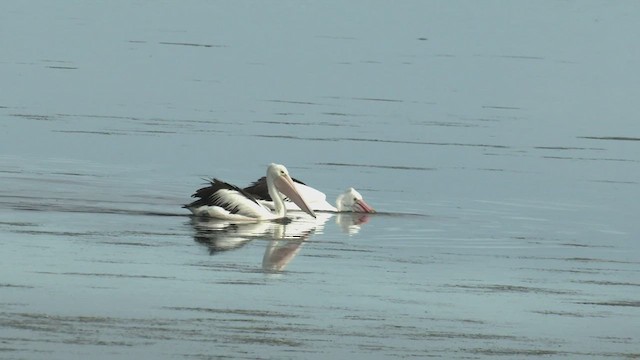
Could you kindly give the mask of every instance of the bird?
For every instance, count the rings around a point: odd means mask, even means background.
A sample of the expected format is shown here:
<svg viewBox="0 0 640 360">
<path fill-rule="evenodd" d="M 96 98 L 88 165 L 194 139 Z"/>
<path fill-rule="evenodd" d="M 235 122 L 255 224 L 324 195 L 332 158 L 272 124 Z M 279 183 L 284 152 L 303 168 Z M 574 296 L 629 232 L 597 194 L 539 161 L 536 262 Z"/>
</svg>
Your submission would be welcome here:
<svg viewBox="0 0 640 360">
<path fill-rule="evenodd" d="M 283 165 L 272 163 L 267 168 L 265 180 L 267 191 L 273 203 L 273 208 L 266 207 L 252 194 L 232 184 L 213 178 L 209 186 L 198 189 L 192 196 L 196 200 L 182 207 L 191 211 L 193 215 L 233 221 L 253 221 L 276 220 L 285 218 L 287 209 L 284 203 L 285 197 L 294 203 L 303 211 L 315 218 L 315 214 L 306 201 L 296 188 L 287 168 Z"/>
<path fill-rule="evenodd" d="M 337 197 L 335 207 L 326 201 L 326 195 L 320 191 L 309 186 L 299 180 L 292 178 L 295 186 L 298 191 L 306 200 L 311 208 L 315 211 L 338 212 L 346 212 L 375 213 L 374 208 L 364 201 L 363 196 L 357 191 L 351 187 Z M 243 190 L 252 195 L 262 204 L 272 209 L 275 208 L 275 204 L 269 194 L 268 190 L 266 177 L 262 177 L 243 189 Z M 287 210 L 301 210 L 298 206 L 287 199 L 284 199 L 284 203 Z"/>
</svg>

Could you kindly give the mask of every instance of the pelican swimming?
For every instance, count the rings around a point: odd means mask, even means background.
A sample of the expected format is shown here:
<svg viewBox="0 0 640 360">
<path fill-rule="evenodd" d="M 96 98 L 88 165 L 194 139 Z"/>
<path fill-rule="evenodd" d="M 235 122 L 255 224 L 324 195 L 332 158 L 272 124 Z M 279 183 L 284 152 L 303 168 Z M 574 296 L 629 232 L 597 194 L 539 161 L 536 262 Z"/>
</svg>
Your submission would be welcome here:
<svg viewBox="0 0 640 360">
<path fill-rule="evenodd" d="M 255 196 L 238 187 L 216 179 L 212 179 L 210 186 L 204 187 L 196 191 L 192 196 L 198 199 L 183 207 L 188 209 L 195 215 L 235 221 L 255 221 L 280 219 L 285 217 L 287 209 L 284 203 L 285 196 L 302 210 L 315 218 L 315 214 L 298 191 L 285 166 L 273 163 L 268 166 L 266 176 L 266 186 L 268 194 L 273 201 L 273 208 L 275 212 L 259 202 Z"/>
<path fill-rule="evenodd" d="M 365 202 L 361 194 L 353 188 L 349 188 L 343 193 L 338 196 L 336 200 L 336 207 L 326 201 L 326 195 L 319 191 L 292 177 L 296 190 L 305 198 L 309 205 L 314 211 L 345 212 L 374 213 L 375 211 L 370 205 Z M 260 203 L 268 207 L 273 209 L 275 205 L 268 191 L 266 178 L 262 177 L 243 190 L 257 198 Z M 297 205 L 285 199 L 284 203 L 287 210 L 301 210 Z"/>
</svg>

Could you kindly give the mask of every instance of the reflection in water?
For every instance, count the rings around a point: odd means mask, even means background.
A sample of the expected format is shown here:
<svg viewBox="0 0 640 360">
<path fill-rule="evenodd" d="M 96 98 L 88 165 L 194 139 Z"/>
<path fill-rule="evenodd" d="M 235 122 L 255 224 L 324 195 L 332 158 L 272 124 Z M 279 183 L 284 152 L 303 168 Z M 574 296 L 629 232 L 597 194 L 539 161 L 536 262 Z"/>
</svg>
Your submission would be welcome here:
<svg viewBox="0 0 640 360">
<path fill-rule="evenodd" d="M 303 242 L 310 238 L 315 233 L 321 234 L 325 223 L 334 215 L 330 213 L 317 214 L 317 219 L 309 219 L 305 217 L 292 219 L 288 217 L 281 221 L 267 221 L 251 223 L 236 223 L 208 218 L 193 217 L 191 223 L 195 230 L 194 240 L 207 246 L 211 255 L 226 251 L 240 248 L 255 239 L 269 240 L 263 259 L 263 269 L 267 272 L 282 271 L 290 261 L 294 258 Z"/>
<path fill-rule="evenodd" d="M 365 213 L 338 213 L 336 217 L 336 223 L 345 234 L 354 235 L 358 233 L 363 225 L 369 221 L 369 215 Z"/>
<path fill-rule="evenodd" d="M 297 254 L 300 250 L 302 245 L 306 238 L 282 240 L 278 240 L 274 238 L 269 243 L 266 249 L 263 257 L 262 266 L 263 270 L 268 273 L 277 273 L 283 271 L 286 266 Z"/>
<path fill-rule="evenodd" d="M 191 224 L 195 231 L 194 237 L 195 241 L 206 246 L 212 255 L 231 250 L 239 249 L 253 240 L 260 239 L 269 241 L 263 257 L 262 267 L 265 272 L 282 272 L 286 266 L 296 255 L 300 251 L 301 245 L 314 234 L 322 234 L 325 224 L 335 213 L 317 213 L 317 219 L 303 217 L 291 219 L 287 218 L 281 221 L 268 221 L 249 223 L 237 223 L 202 217 L 192 217 Z M 368 222 L 370 215 L 362 213 L 337 213 L 336 218 L 336 223 L 342 231 L 350 235 L 356 235 L 360 230 L 362 225 Z"/>
</svg>

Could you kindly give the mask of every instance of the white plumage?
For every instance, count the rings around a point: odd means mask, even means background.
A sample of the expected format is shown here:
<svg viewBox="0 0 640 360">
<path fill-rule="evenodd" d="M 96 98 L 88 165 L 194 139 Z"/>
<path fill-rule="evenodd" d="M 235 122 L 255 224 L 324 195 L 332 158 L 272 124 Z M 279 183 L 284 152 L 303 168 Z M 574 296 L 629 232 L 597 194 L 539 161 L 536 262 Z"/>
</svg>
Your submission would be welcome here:
<svg viewBox="0 0 640 360">
<path fill-rule="evenodd" d="M 188 209 L 195 215 L 235 221 L 254 221 L 280 219 L 286 216 L 286 208 L 283 200 L 285 196 L 314 218 L 315 214 L 305 200 L 298 192 L 287 170 L 283 165 L 271 164 L 267 169 L 266 183 L 269 194 L 273 200 L 275 213 L 261 203 L 251 194 L 235 186 L 217 179 L 212 180 L 210 186 L 199 189 L 191 196 L 198 199 L 183 207 Z"/>
</svg>

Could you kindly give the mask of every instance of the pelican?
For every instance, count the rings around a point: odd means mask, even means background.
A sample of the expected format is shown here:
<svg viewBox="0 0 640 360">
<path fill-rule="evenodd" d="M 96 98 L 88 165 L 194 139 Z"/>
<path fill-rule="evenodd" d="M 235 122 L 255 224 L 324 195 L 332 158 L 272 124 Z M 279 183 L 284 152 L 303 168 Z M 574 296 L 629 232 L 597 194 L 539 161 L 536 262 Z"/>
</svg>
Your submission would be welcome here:
<svg viewBox="0 0 640 360">
<path fill-rule="evenodd" d="M 299 180 L 292 178 L 297 191 L 304 196 L 311 208 L 315 211 L 372 213 L 376 212 L 370 205 L 365 202 L 361 194 L 353 188 L 349 188 L 343 193 L 338 196 L 336 200 L 336 207 L 326 201 L 326 195 L 318 190 L 311 187 Z M 257 198 L 260 203 L 268 207 L 273 209 L 275 205 L 267 190 L 267 179 L 262 177 L 243 190 Z M 287 210 L 301 210 L 298 206 L 287 199 L 284 199 L 284 203 Z"/>
<path fill-rule="evenodd" d="M 235 186 L 217 179 L 212 179 L 210 185 L 196 191 L 192 196 L 198 199 L 184 206 L 197 216 L 206 216 L 219 219 L 237 221 L 252 221 L 273 220 L 285 218 L 287 209 L 284 204 L 285 196 L 302 210 L 315 218 L 315 214 L 298 191 L 285 166 L 273 163 L 268 166 L 266 176 L 266 185 L 268 193 L 273 202 L 273 211 L 259 202 L 254 196 L 246 191 Z"/>
</svg>

